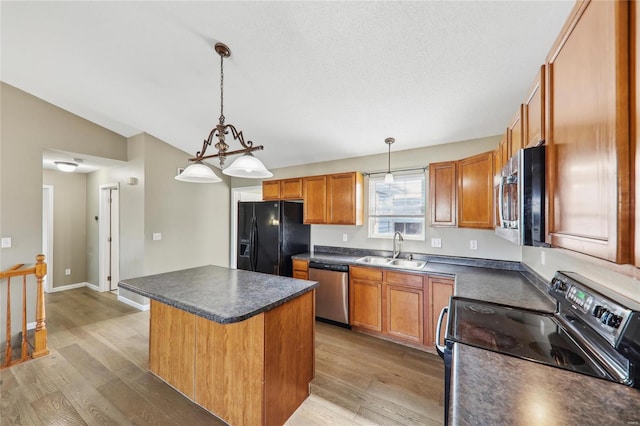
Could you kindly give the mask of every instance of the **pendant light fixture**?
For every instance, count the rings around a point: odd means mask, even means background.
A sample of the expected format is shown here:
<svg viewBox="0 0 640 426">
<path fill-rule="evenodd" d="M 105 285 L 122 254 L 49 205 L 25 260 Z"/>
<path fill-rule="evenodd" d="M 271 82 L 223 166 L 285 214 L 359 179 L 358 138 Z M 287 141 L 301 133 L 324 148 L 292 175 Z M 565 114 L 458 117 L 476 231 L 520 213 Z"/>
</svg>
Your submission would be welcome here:
<svg viewBox="0 0 640 426">
<path fill-rule="evenodd" d="M 394 182 L 394 178 L 392 172 L 391 174 L 390 165 L 390 152 L 391 146 L 395 141 L 395 139 L 390 137 L 385 139 L 385 142 L 388 146 L 388 169 L 386 175 L 385 173 L 384 183 L 392 183 Z"/>
<path fill-rule="evenodd" d="M 217 157 L 223 173 L 229 176 L 247 178 L 266 178 L 274 176 L 258 158 L 254 157 L 251 152 L 264 149 L 262 145 L 254 146 L 252 141 L 245 142 L 242 131 L 238 131 L 232 124 L 225 124 L 224 107 L 223 103 L 224 99 L 224 77 L 223 66 L 224 58 L 230 57 L 230 50 L 224 43 L 216 43 L 215 50 L 220 57 L 220 111 L 219 122 L 210 132 L 208 136 L 204 141 L 201 151 L 197 152 L 195 157 L 189 160 L 191 164 L 180 174 L 175 177 L 175 180 L 198 183 L 214 183 L 222 181 L 208 165 L 204 164 L 203 160 Z M 230 133 L 241 145 L 242 149 L 229 152 L 229 146 L 226 142 L 226 136 Z M 244 154 L 233 162 L 227 169 L 223 168 L 227 155 Z M 219 151 L 215 154 L 205 155 L 206 149 L 212 145 L 214 138 L 218 139 L 214 146 Z"/>
</svg>

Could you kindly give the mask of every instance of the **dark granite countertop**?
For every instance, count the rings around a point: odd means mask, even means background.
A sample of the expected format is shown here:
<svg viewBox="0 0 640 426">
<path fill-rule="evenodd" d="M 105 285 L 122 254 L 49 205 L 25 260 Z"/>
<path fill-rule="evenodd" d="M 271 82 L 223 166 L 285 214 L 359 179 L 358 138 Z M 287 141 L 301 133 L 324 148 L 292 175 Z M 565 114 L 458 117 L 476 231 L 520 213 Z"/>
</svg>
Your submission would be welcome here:
<svg viewBox="0 0 640 426">
<path fill-rule="evenodd" d="M 547 312 L 555 312 L 555 302 L 547 295 L 546 290 L 547 283 L 517 262 L 512 262 L 466 258 L 452 258 L 424 255 L 414 255 L 414 259 L 426 260 L 427 264 L 421 270 L 397 268 L 384 265 L 363 265 L 355 261 L 364 255 L 390 256 L 388 252 L 367 251 L 359 249 L 347 249 L 335 248 L 328 251 L 316 251 L 292 256 L 298 259 L 400 270 L 409 273 L 419 273 L 446 276 L 455 278 L 454 295 L 469 298 Z"/>
<path fill-rule="evenodd" d="M 453 347 L 454 361 L 452 371 L 450 419 L 450 425 L 640 425 L 640 390 L 619 384 L 481 349 L 457 343 Z"/>
<path fill-rule="evenodd" d="M 119 286 L 127 290 L 222 324 L 240 322 L 258 314 L 272 309 L 317 287 L 318 283 L 314 281 L 309 281 L 209 265 L 205 266 L 120 281 Z"/>
</svg>

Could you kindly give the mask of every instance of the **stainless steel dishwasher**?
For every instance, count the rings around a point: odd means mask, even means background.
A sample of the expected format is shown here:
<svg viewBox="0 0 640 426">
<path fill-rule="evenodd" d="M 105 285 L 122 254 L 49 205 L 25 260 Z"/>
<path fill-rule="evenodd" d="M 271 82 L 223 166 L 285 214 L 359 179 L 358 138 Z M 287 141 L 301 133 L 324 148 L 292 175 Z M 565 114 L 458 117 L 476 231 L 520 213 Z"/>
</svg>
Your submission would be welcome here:
<svg viewBox="0 0 640 426">
<path fill-rule="evenodd" d="M 323 320 L 345 326 L 349 327 L 349 275 L 348 277 L 349 266 L 342 264 L 334 264 L 310 261 L 309 266 L 309 280 L 316 281 L 320 284 L 316 289 L 316 317 Z"/>
</svg>

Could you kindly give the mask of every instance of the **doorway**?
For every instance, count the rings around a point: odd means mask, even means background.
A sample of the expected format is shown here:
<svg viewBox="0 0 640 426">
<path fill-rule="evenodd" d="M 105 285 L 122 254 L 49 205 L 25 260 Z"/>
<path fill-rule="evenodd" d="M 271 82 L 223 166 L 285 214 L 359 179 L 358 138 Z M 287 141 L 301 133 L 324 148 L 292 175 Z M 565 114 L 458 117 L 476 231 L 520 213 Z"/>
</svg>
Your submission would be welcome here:
<svg viewBox="0 0 640 426">
<path fill-rule="evenodd" d="M 48 293 L 53 287 L 53 234 L 54 224 L 53 220 L 54 214 L 54 189 L 53 185 L 43 185 L 42 212 L 42 252 L 45 256 L 45 261 L 47 264 L 47 273 L 44 278 L 44 291 Z"/>
<path fill-rule="evenodd" d="M 119 273 L 119 187 L 117 183 L 100 185 L 99 197 L 99 209 L 100 213 L 99 220 L 99 281 L 100 291 L 114 291 L 118 289 Z"/>
</svg>

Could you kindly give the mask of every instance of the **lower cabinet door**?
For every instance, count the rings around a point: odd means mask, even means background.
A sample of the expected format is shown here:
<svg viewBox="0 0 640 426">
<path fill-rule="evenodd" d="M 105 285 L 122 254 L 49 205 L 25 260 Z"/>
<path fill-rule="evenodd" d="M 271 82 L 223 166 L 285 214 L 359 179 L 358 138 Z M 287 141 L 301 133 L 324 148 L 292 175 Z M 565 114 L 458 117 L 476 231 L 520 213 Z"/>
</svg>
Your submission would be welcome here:
<svg viewBox="0 0 640 426">
<path fill-rule="evenodd" d="M 427 338 L 429 345 L 434 345 L 435 343 L 437 323 L 441 309 L 449 305 L 449 300 L 453 293 L 454 284 L 452 279 L 436 277 L 429 277 L 429 283 L 431 307 L 430 318 L 430 330 Z M 444 334 L 438 344 L 444 345 Z M 446 324 L 447 318 L 446 316 L 443 320 L 444 324 Z"/>
<path fill-rule="evenodd" d="M 424 331 L 423 327 L 424 321 L 424 294 L 422 289 L 386 284 L 386 330 L 388 334 L 414 343 L 423 344 Z"/>
<path fill-rule="evenodd" d="M 382 331 L 382 290 L 381 292 L 382 282 L 367 281 L 352 279 L 350 283 L 350 325 L 365 328 L 378 332 Z"/>
</svg>

